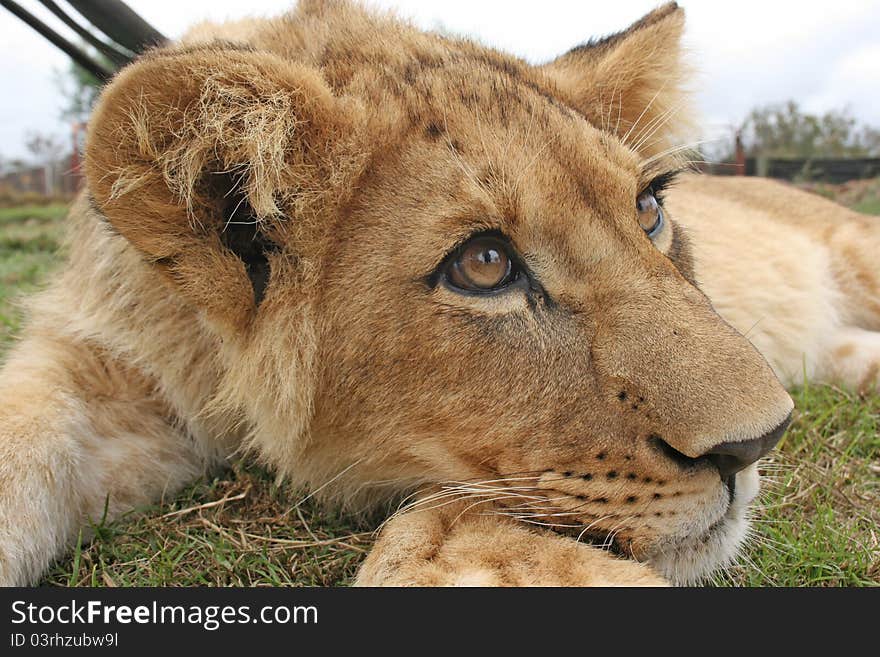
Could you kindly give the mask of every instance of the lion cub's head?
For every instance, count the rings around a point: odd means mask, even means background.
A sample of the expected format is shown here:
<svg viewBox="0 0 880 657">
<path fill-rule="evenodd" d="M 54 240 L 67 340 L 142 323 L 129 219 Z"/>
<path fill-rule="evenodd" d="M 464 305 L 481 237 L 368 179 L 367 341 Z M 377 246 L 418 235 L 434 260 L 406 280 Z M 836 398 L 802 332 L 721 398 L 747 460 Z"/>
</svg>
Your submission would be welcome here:
<svg viewBox="0 0 880 657">
<path fill-rule="evenodd" d="M 156 271 L 156 278 L 199 311 L 199 329 L 220 336 L 223 380 L 216 382 L 212 408 L 234 408 L 251 431 L 253 447 L 284 472 L 316 488 L 328 483 L 347 494 L 446 481 L 516 517 L 571 532 L 654 564 L 676 581 L 692 581 L 732 554 L 743 533 L 745 507 L 758 490 L 754 462 L 776 443 L 793 405 L 753 346 L 721 320 L 694 282 L 687 239 L 663 206 L 663 190 L 672 179 L 680 97 L 679 41 L 684 15 L 674 4 L 660 8 L 620 34 L 575 49 L 555 61 L 538 67 L 467 41 L 435 36 L 346 4 L 305 2 L 291 15 L 250 28 L 246 43 L 218 41 L 157 50 L 121 72 L 105 92 L 93 118 L 87 148 L 88 187 L 96 206 Z"/>
</svg>

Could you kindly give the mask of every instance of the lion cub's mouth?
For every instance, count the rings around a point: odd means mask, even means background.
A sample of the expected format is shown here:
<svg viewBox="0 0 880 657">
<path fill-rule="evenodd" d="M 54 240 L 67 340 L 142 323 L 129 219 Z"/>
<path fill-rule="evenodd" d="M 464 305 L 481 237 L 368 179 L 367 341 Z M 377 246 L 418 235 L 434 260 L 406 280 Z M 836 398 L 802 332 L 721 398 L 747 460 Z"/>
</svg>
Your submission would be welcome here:
<svg viewBox="0 0 880 657">
<path fill-rule="evenodd" d="M 725 481 L 728 491 L 729 500 L 728 507 L 728 511 L 733 504 L 735 498 L 736 486 L 736 473 L 727 477 Z"/>
<path fill-rule="evenodd" d="M 691 557 L 712 558 L 703 554 L 711 545 L 717 545 L 722 553 L 737 546 L 728 545 L 730 536 L 737 533 L 737 528 L 744 520 L 746 510 L 754 497 L 741 493 L 737 496 L 737 478 L 735 474 L 723 479 L 727 494 L 727 503 L 724 509 L 714 521 L 701 532 L 679 537 L 658 537 L 657 543 L 662 543 L 683 558 Z M 600 528 L 588 532 L 568 527 L 552 527 L 554 532 L 608 552 L 619 557 L 641 561 L 633 551 L 633 538 L 606 531 Z"/>
</svg>

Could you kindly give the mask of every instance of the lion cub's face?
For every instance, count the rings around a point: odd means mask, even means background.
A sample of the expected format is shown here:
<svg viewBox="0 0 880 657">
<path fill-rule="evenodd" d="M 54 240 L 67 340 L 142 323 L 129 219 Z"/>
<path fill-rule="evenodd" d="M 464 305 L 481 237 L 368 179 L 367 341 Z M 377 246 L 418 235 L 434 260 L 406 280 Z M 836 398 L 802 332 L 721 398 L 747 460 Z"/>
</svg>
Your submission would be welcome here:
<svg viewBox="0 0 880 657">
<path fill-rule="evenodd" d="M 344 43 L 296 56 L 321 63 L 330 89 L 316 91 L 294 133 L 312 142 L 274 149 L 283 164 L 294 152 L 298 168 L 286 163 L 267 196 L 258 194 L 261 178 L 237 160 L 253 157 L 253 138 L 216 167 L 245 171 L 247 199 L 260 215 L 260 199 L 283 199 L 290 223 L 268 222 L 265 239 L 274 241 L 263 303 L 257 306 L 234 365 L 236 391 L 257 422 L 296 406 L 306 440 L 295 450 L 278 449 L 284 436 L 256 437 L 270 454 L 296 454 L 296 463 L 282 464 L 317 487 L 344 470 L 346 486 L 403 488 L 444 482 L 517 518 L 565 531 L 651 562 L 676 581 L 691 581 L 731 555 L 743 532 L 745 508 L 758 489 L 754 461 L 775 443 L 793 405 L 755 348 L 720 319 L 695 284 L 687 239 L 661 204 L 673 167 L 661 155 L 664 118 L 674 103 L 662 93 L 674 75 L 682 13 L 667 6 L 620 35 L 537 68 L 468 43 L 448 41 L 360 17 Z M 117 202 L 103 172 L 121 165 L 97 160 L 109 148 L 95 150 L 90 189 L 117 229 L 169 270 L 184 294 L 219 317 L 231 305 L 198 277 L 213 266 L 211 280 L 254 281 L 255 267 L 239 252 L 245 267 L 216 245 L 205 248 L 175 223 L 169 243 L 144 230 L 129 208 L 146 206 L 165 222 L 176 201 L 159 188 L 179 171 L 166 165 L 163 179 L 136 170 L 142 203 Z M 260 54 L 284 41 L 276 28 L 253 53 L 195 54 L 185 93 L 206 95 L 197 81 L 219 61 L 242 72 L 223 79 L 238 103 L 216 125 L 250 127 L 277 120 L 278 113 L 243 112 L 251 95 L 289 102 L 270 87 L 292 88 L 301 70 Z M 345 112 L 366 108 L 356 128 L 370 150 L 337 207 L 308 214 L 290 189 L 304 189 L 317 176 L 340 177 L 320 152 L 348 128 L 332 94 L 356 96 Z M 116 137 L 112 113 L 133 73 L 105 100 L 96 122 Z M 213 157 L 236 140 L 225 133 L 199 146 Z M 292 343 L 314 345 L 307 356 L 278 357 Z M 393 52 L 375 51 L 382 39 L 401 43 Z M 298 93 L 320 84 L 314 75 L 296 87 Z M 186 265 L 176 240 L 189 239 Z M 286 377 L 297 384 L 295 394 L 281 386 Z M 210 224 L 211 200 L 206 200 L 204 224 Z M 667 56 L 654 45 L 671 42 Z M 319 13 L 302 21 L 330 20 Z M 130 148 L 146 157 L 139 141 Z M 252 296 L 239 313 L 246 318 Z"/>
<path fill-rule="evenodd" d="M 693 283 L 686 239 L 671 216 L 656 205 L 664 175 L 645 176 L 638 155 L 573 113 L 521 88 L 524 104 L 506 108 L 507 122 L 499 116 L 505 99 L 488 95 L 489 82 L 472 73 L 475 101 L 432 108 L 443 122 L 427 121 L 374 167 L 348 213 L 336 228 L 339 240 L 326 264 L 323 303 L 328 310 L 315 429 L 320 438 L 361 455 L 363 444 L 380 451 L 388 473 L 435 481 L 473 482 L 474 501 L 496 499 L 511 515 L 592 538 L 638 557 L 659 559 L 697 540 L 722 544 L 757 487 L 754 470 L 722 477 L 707 453 L 719 443 L 757 438 L 784 422 L 792 407 L 788 397 L 752 346 L 722 321 Z"/>
</svg>

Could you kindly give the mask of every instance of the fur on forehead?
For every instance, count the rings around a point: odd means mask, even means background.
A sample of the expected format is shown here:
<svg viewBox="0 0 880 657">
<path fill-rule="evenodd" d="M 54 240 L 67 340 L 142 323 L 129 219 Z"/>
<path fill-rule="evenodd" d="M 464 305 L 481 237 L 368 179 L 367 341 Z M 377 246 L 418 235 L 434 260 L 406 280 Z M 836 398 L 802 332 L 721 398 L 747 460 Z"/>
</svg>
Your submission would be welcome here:
<svg viewBox="0 0 880 657">
<path fill-rule="evenodd" d="M 195 42 L 218 37 L 238 39 L 318 69 L 336 94 L 359 96 L 368 108 L 383 116 L 391 105 L 404 105 L 404 118 L 416 118 L 425 100 L 425 80 L 432 76 L 478 69 L 494 71 L 497 79 L 538 93 L 545 101 L 575 110 L 597 128 L 615 135 L 645 158 L 655 158 L 693 137 L 694 127 L 685 83 L 691 72 L 684 62 L 681 41 L 684 25 L 684 11 L 674 2 L 663 5 L 619 33 L 580 45 L 545 65 L 533 66 L 518 58 L 466 39 L 422 31 L 391 13 L 380 13 L 346 0 L 304 0 L 287 16 L 257 25 L 251 20 L 217 26 L 201 25 L 183 39 Z M 474 88 L 478 81 L 464 79 Z"/>
</svg>

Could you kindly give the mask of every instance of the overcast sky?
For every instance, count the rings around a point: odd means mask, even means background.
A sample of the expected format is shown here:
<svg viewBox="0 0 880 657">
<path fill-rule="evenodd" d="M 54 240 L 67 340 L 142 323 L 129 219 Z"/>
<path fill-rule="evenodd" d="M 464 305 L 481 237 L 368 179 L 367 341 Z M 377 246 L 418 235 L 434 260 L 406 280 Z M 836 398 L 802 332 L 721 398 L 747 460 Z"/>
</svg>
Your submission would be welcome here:
<svg viewBox="0 0 880 657">
<path fill-rule="evenodd" d="M 837 0 L 833 2 L 782 0 L 680 0 L 687 13 L 686 43 L 700 74 L 695 81 L 697 107 L 708 135 L 715 135 L 741 120 L 752 106 L 794 98 L 812 112 L 848 107 L 858 119 L 880 128 L 880 0 Z M 441 26 L 537 62 L 547 60 L 587 39 L 621 30 L 660 3 L 654 0 L 531 0 L 523 2 L 492 0 L 374 0 L 373 5 L 398 8 L 398 13 L 429 29 Z M 0 8 L 0 78 L 4 87 L 0 103 L 0 156 L 9 158 L 25 156 L 23 138 L 30 129 L 66 137 L 70 131 L 59 119 L 61 104 L 55 78 L 68 67 L 66 57 L 4 10 Z M 132 7 L 167 36 L 176 37 L 197 20 L 276 14 L 291 8 L 294 0 L 127 0 Z M 67 35 L 67 31 L 34 0 L 17 1 Z"/>
</svg>

